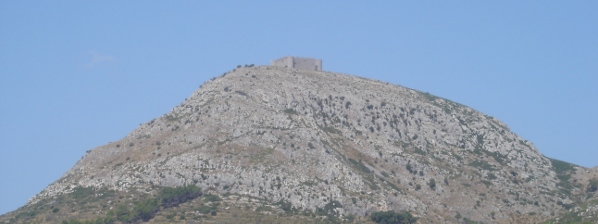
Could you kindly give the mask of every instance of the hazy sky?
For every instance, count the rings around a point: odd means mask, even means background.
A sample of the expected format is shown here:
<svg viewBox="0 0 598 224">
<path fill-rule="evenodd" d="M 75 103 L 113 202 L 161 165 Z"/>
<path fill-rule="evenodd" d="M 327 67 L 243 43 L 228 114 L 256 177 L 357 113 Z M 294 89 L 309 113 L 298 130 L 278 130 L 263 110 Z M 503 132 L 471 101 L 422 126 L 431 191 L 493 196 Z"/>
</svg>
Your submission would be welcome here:
<svg viewBox="0 0 598 224">
<path fill-rule="evenodd" d="M 404 1 L 327 1 L 0 1 L 0 214 L 16 209 L 71 168 L 90 149 L 122 138 L 140 124 L 160 116 L 179 104 L 204 82 L 243 64 L 267 65 L 273 59 L 289 55 L 322 58 L 324 70 L 372 78 L 423 91 L 464 104 L 503 121 L 516 133 L 530 141 L 546 156 L 588 167 L 598 166 L 598 1 Z"/>
</svg>

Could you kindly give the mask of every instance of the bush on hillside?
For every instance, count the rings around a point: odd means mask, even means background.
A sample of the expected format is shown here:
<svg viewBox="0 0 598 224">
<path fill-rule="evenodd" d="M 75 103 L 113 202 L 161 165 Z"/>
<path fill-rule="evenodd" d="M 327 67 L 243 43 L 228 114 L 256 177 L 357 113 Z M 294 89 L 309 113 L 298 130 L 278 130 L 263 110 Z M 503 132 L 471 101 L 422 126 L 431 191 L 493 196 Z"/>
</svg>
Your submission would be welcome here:
<svg viewBox="0 0 598 224">
<path fill-rule="evenodd" d="M 195 185 L 186 185 L 188 186 L 174 188 L 168 187 L 163 188 L 160 193 L 159 197 L 161 201 L 163 207 L 171 207 L 176 206 L 185 202 L 201 196 L 201 189 Z"/>
<path fill-rule="evenodd" d="M 587 190 L 587 192 L 596 192 L 598 189 L 598 179 L 591 179 L 589 182 Z"/>
<path fill-rule="evenodd" d="M 410 224 L 414 223 L 418 220 L 414 217 L 407 211 L 401 213 L 397 213 L 393 211 L 387 211 L 385 212 L 376 212 L 372 214 L 371 219 L 373 221 L 376 223 L 383 224 Z"/>
<path fill-rule="evenodd" d="M 121 204 L 116 208 L 108 212 L 105 217 L 101 217 L 94 220 L 81 221 L 77 220 L 63 221 L 62 224 L 112 224 L 118 221 L 121 223 L 133 223 L 146 222 L 153 218 L 160 210 L 162 208 L 174 207 L 203 195 L 200 188 L 194 185 L 186 185 L 188 186 L 174 187 L 166 187 L 162 188 L 158 196 L 149 198 L 139 201 L 134 201 L 131 205 Z M 221 200 L 216 196 L 210 196 L 210 200 Z M 75 191 L 80 193 L 75 195 L 83 194 L 78 191 L 84 191 L 84 188 L 80 188 Z M 215 207 L 210 210 L 215 213 Z"/>
</svg>

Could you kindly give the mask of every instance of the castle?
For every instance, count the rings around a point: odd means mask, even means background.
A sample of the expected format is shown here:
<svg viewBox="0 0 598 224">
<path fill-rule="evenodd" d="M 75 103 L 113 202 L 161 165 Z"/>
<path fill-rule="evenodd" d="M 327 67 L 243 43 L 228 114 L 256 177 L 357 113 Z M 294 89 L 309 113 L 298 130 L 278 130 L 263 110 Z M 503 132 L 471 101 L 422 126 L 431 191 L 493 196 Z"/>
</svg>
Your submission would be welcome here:
<svg viewBox="0 0 598 224">
<path fill-rule="evenodd" d="M 322 60 L 320 60 L 312 58 L 308 58 L 294 57 L 288 56 L 272 61 L 271 62 L 271 66 L 285 67 L 289 68 L 293 68 L 309 70 L 322 71 Z"/>
</svg>

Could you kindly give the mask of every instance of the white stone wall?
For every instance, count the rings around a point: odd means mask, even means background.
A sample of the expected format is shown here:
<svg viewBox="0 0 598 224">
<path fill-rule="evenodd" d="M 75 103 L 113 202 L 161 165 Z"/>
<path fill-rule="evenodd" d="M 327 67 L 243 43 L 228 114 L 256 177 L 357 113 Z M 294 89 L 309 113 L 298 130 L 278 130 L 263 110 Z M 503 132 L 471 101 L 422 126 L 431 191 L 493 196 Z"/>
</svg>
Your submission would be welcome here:
<svg viewBox="0 0 598 224">
<path fill-rule="evenodd" d="M 271 66 L 285 67 L 289 68 L 293 68 L 293 57 L 288 56 L 272 61 L 271 62 Z"/>
<path fill-rule="evenodd" d="M 319 60 L 311 58 L 292 58 L 294 59 L 293 63 L 294 62 L 293 68 L 303 69 L 308 70 L 312 70 L 321 71 L 321 60 Z"/>
<path fill-rule="evenodd" d="M 309 70 L 321 71 L 322 69 L 322 61 L 317 59 L 309 58 L 304 58 L 287 56 L 273 61 L 271 61 L 271 65 L 274 66 L 300 69 Z"/>
</svg>

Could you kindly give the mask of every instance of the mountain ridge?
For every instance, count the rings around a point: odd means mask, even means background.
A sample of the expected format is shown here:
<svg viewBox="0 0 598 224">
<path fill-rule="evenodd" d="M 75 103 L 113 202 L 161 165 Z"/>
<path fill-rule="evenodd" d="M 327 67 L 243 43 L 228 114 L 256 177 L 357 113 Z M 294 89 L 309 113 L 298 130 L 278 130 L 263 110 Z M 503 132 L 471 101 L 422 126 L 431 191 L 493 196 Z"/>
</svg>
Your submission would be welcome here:
<svg viewBox="0 0 598 224">
<path fill-rule="evenodd" d="M 444 222 L 479 221 L 495 223 L 544 221 L 555 217 L 596 196 L 584 194 L 598 168 L 589 169 L 545 157 L 529 142 L 513 133 L 503 122 L 458 103 L 415 90 L 370 79 L 329 72 L 300 70 L 266 66 L 237 68 L 205 83 L 182 103 L 166 114 L 142 125 L 122 139 L 89 151 L 62 177 L 34 197 L 25 207 L 77 192 L 81 187 L 147 195 L 156 194 L 158 188 L 195 185 L 215 195 L 259 199 L 273 204 L 282 203 L 293 209 L 340 217 L 366 217 L 377 211 L 410 211 L 423 222 Z M 108 213 L 111 208 L 103 208 L 97 215 Z M 55 215 L 69 217 L 68 213 Z"/>
</svg>

